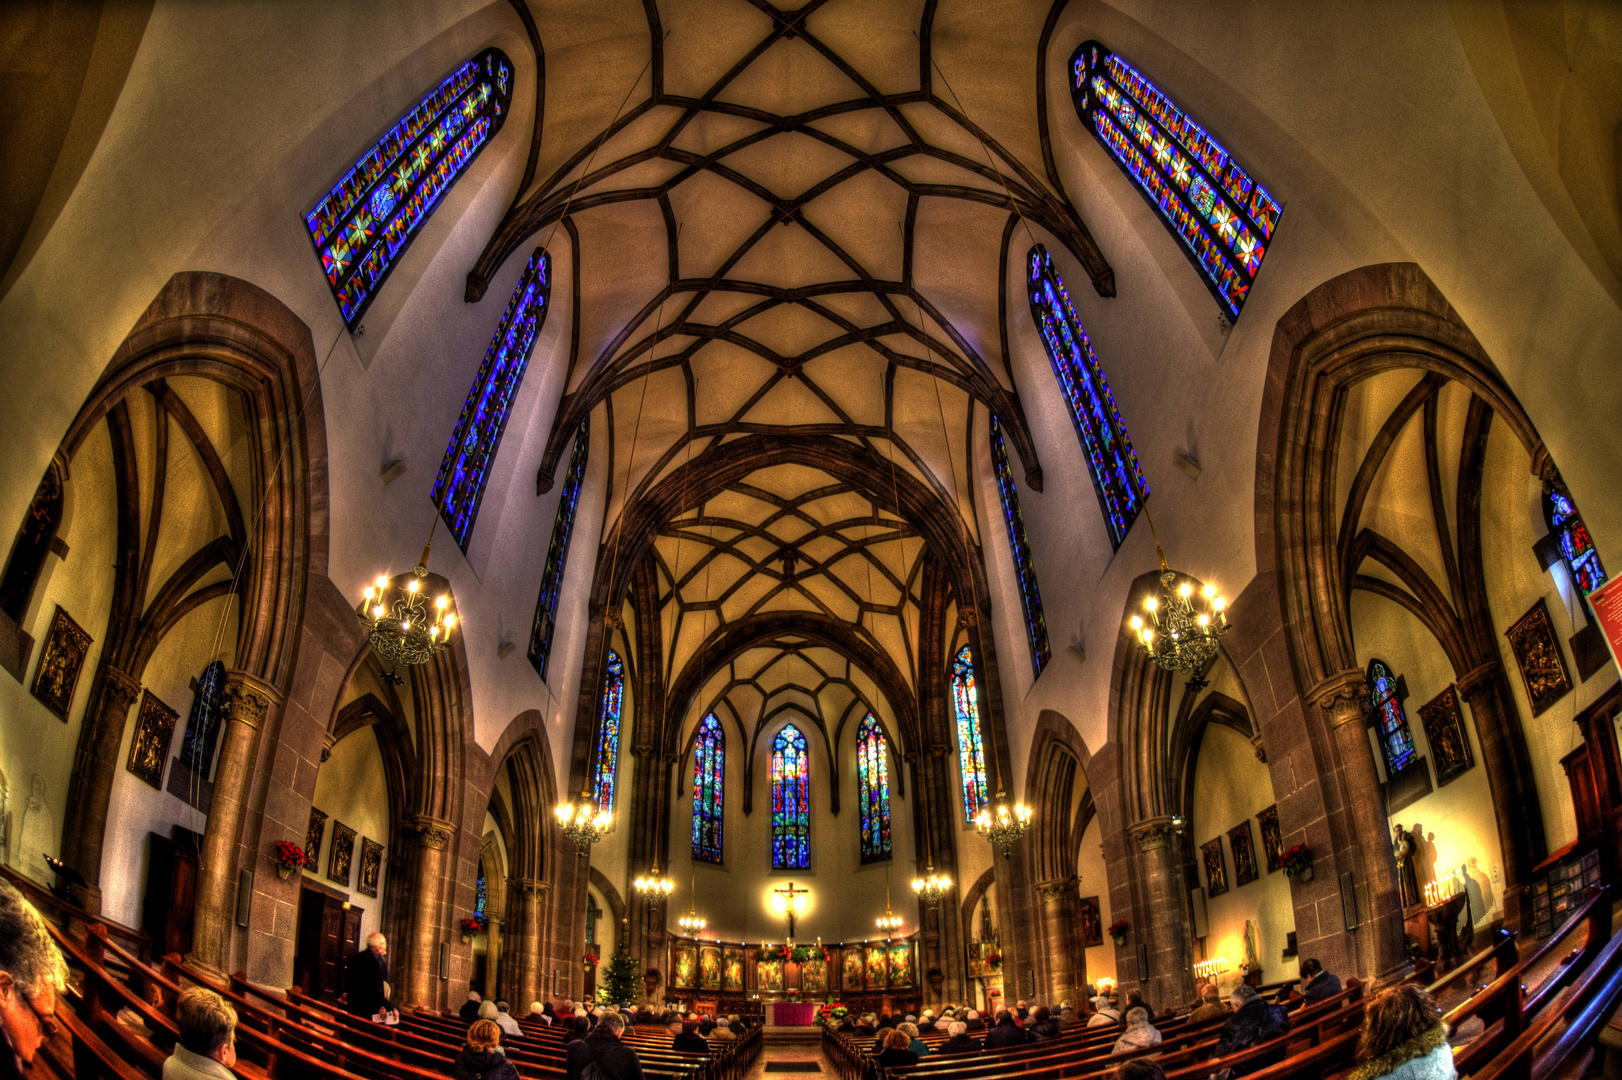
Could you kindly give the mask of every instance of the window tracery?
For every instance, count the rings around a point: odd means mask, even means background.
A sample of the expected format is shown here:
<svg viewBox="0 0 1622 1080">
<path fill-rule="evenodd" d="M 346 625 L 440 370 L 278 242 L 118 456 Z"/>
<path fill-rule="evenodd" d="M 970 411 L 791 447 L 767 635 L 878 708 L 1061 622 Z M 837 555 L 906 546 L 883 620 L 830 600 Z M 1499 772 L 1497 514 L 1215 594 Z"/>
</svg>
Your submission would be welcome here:
<svg viewBox="0 0 1622 1080">
<path fill-rule="evenodd" d="M 536 340 L 545 322 L 550 294 L 550 256 L 538 247 L 530 258 L 486 352 L 449 443 L 432 491 L 432 498 L 459 545 L 466 551 L 487 479 Z"/>
<path fill-rule="evenodd" d="M 1034 676 L 1040 676 L 1051 655 L 1041 598 L 1036 578 L 1033 561 L 1020 508 L 1018 492 L 1010 466 L 999 421 L 993 413 L 990 423 L 990 439 L 991 455 L 1023 608 Z"/>
<path fill-rule="evenodd" d="M 809 755 L 806 737 L 791 723 L 783 728 L 774 739 L 770 766 L 772 789 L 772 864 L 775 869 L 810 869 L 809 838 Z"/>
<path fill-rule="evenodd" d="M 198 681 L 193 703 L 188 718 L 179 757 L 195 777 L 206 780 L 213 760 L 222 712 L 225 671 L 223 662 L 217 660 L 207 665 Z"/>
<path fill-rule="evenodd" d="M 346 324 L 353 330 L 389 273 L 443 198 L 504 123 L 512 97 L 513 71 L 510 60 L 499 49 L 487 49 L 459 66 L 392 127 L 305 216 L 305 224 Z"/>
<path fill-rule="evenodd" d="M 875 718 L 869 712 L 860 724 L 856 733 L 858 788 L 860 816 L 862 863 L 870 863 L 891 858 L 891 824 L 887 748 L 883 733 Z"/>
<path fill-rule="evenodd" d="M 589 418 L 579 426 L 561 492 L 556 516 L 543 569 L 543 573 L 527 654 L 530 662 L 542 679 L 546 678 L 557 611 L 569 546 L 589 450 Z"/>
<path fill-rule="evenodd" d="M 1281 205 L 1234 160 L 1228 150 L 1140 72 L 1096 41 L 1085 41 L 1071 57 L 1070 80 L 1073 101 L 1080 117 L 1174 234 L 1229 318 L 1238 318 L 1283 211 Z"/>
<path fill-rule="evenodd" d="M 1388 776 L 1395 776 L 1413 763 L 1417 752 L 1399 692 L 1398 681 L 1384 661 L 1376 658 L 1371 660 L 1367 674 L 1370 708 L 1375 718 L 1377 733 Z"/>
<path fill-rule="evenodd" d="M 623 663 L 617 653 L 611 650 L 608 654 L 600 705 L 599 728 L 594 755 L 592 793 L 597 812 L 612 812 L 614 805 L 618 747 L 620 738 L 624 685 Z"/>
<path fill-rule="evenodd" d="M 1588 530 L 1570 497 L 1556 487 L 1545 490 L 1544 501 L 1545 518 L 1551 532 L 1557 539 L 1561 557 L 1586 606 L 1586 597 L 1605 583 L 1608 578 Z"/>
<path fill-rule="evenodd" d="M 1150 493 L 1101 367 L 1048 251 L 1040 244 L 1029 252 L 1028 291 L 1032 313 L 1081 442 L 1114 548 L 1118 548 Z"/>
<path fill-rule="evenodd" d="M 724 809 L 725 736 L 721 725 L 712 712 L 700 722 L 695 741 L 692 798 L 692 858 L 721 864 Z"/>
<path fill-rule="evenodd" d="M 972 821 L 989 802 L 982 727 L 978 706 L 973 654 L 970 645 L 964 644 L 955 655 L 951 670 L 952 695 L 955 711 L 964 803 L 965 821 Z"/>
</svg>

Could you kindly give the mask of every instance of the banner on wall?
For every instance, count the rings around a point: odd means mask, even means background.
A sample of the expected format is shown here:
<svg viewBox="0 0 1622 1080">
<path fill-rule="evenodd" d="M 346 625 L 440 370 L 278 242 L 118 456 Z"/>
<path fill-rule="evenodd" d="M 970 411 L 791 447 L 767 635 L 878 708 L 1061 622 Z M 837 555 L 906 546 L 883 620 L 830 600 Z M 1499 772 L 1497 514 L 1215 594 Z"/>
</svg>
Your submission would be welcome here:
<svg viewBox="0 0 1622 1080">
<path fill-rule="evenodd" d="M 1622 586 L 1622 576 L 1612 580 L 1588 595 L 1588 602 L 1599 624 L 1613 661 L 1622 670 Z"/>
</svg>

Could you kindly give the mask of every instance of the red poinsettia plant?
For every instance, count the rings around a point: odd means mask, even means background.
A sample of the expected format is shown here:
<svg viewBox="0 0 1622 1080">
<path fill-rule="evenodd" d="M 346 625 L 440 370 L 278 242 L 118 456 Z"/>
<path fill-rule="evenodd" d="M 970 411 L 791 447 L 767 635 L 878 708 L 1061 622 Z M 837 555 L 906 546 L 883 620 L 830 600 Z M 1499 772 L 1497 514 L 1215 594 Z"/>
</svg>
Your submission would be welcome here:
<svg viewBox="0 0 1622 1080">
<path fill-rule="evenodd" d="M 1126 935 L 1130 928 L 1129 923 L 1125 920 L 1117 920 L 1108 927 L 1106 932 L 1119 943 Z"/>
<path fill-rule="evenodd" d="M 282 840 L 276 844 L 276 859 L 279 865 L 290 870 L 298 870 L 308 865 L 310 861 L 303 846 L 288 840 Z"/>
<path fill-rule="evenodd" d="M 471 936 L 486 931 L 488 924 L 487 916 L 476 914 L 461 919 L 457 922 L 461 932 L 464 936 Z"/>
<path fill-rule="evenodd" d="M 594 969 L 599 966 L 599 956 L 587 953 L 583 959 L 583 967 L 588 970 Z"/>
<path fill-rule="evenodd" d="M 1310 849 L 1304 844 L 1297 844 L 1284 851 L 1280 859 L 1280 864 L 1287 876 L 1298 877 L 1311 870 L 1313 858 Z"/>
</svg>

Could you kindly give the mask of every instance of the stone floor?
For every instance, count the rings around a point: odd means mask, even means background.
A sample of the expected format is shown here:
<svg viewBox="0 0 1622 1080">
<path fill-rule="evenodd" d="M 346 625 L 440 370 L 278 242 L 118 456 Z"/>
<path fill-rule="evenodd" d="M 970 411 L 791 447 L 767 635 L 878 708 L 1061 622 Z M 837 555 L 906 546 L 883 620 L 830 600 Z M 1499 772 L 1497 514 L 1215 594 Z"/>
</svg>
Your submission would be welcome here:
<svg viewBox="0 0 1622 1080">
<path fill-rule="evenodd" d="M 800 1039 L 793 1041 L 771 1038 L 772 1033 L 768 1033 L 761 1053 L 744 1080 L 762 1080 L 766 1078 L 777 1077 L 786 1080 L 795 1076 L 811 1077 L 819 1074 L 809 1073 L 766 1073 L 766 1064 L 775 1061 L 815 1061 L 821 1065 L 821 1076 L 834 1077 L 838 1073 L 827 1059 L 821 1046 L 820 1035 L 813 1042 Z"/>
</svg>

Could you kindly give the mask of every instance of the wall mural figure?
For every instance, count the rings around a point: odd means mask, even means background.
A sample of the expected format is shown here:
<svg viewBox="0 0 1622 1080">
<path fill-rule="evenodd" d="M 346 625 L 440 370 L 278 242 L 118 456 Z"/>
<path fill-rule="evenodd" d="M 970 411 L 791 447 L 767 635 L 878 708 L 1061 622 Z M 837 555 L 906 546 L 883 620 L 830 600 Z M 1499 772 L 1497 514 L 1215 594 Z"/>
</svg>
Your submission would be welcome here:
<svg viewBox="0 0 1622 1080">
<path fill-rule="evenodd" d="M 46 801 L 46 790 L 43 778 L 36 773 L 32 779 L 30 797 L 25 809 L 18 845 L 18 858 L 14 864 L 18 870 L 38 882 L 47 883 L 52 880 L 52 872 L 43 858 L 53 852 L 56 844 L 56 829 L 53 815 Z"/>
<path fill-rule="evenodd" d="M 1081 943 L 1083 947 L 1102 946 L 1102 936 L 1101 913 L 1099 898 L 1098 896 L 1083 898 L 1080 902 L 1080 920 Z"/>
</svg>

